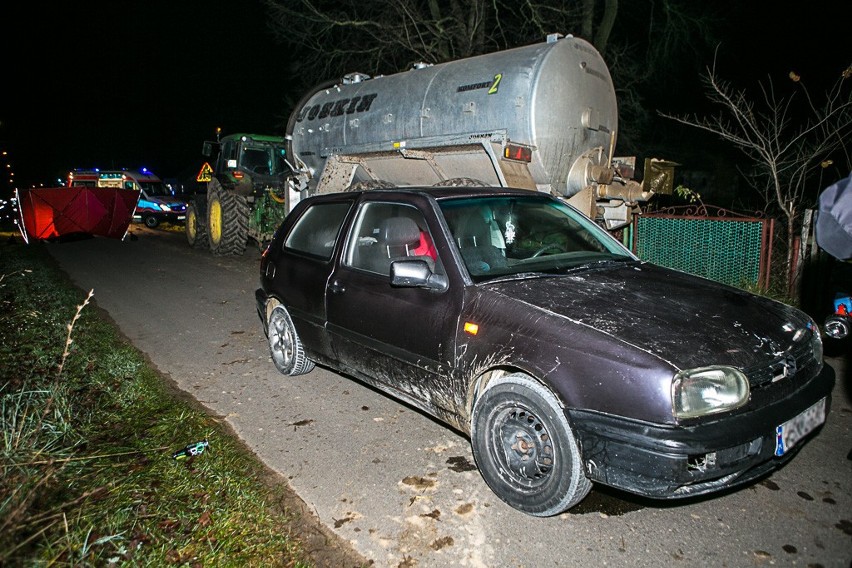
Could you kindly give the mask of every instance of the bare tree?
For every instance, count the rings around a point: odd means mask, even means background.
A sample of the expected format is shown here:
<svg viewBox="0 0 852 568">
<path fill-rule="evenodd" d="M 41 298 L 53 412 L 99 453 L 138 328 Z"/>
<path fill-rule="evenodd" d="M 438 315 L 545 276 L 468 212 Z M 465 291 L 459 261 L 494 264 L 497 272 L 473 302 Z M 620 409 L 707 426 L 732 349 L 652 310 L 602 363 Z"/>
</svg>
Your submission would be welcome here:
<svg viewBox="0 0 852 568">
<path fill-rule="evenodd" d="M 789 277 L 788 286 L 792 289 L 794 246 L 795 233 L 807 204 L 807 196 L 823 186 L 823 170 L 831 165 L 841 172 L 848 173 L 852 164 L 852 148 L 849 141 L 852 130 L 852 66 L 846 69 L 834 85 L 825 94 L 824 102 L 816 103 L 799 76 L 791 71 L 789 77 L 795 89 L 789 96 L 779 96 L 772 81 L 758 84 L 759 94 L 756 98 L 744 90 L 738 90 L 719 78 L 714 65 L 707 71 L 705 79 L 708 99 L 722 107 L 719 113 L 710 117 L 662 115 L 677 122 L 712 133 L 740 150 L 750 161 L 750 170 L 746 174 L 761 194 L 767 207 L 774 206 L 786 217 L 787 254 L 785 268 Z"/>
<path fill-rule="evenodd" d="M 383 73 L 399 71 L 418 61 L 437 63 L 522 45 L 544 38 L 550 32 L 568 33 L 577 29 L 602 52 L 606 49 L 618 12 L 618 0 L 575 0 L 506 2 L 501 0 L 263 0 L 270 15 L 270 27 L 279 39 L 291 45 L 300 47 L 297 65 L 300 72 L 311 75 L 314 81 L 337 76 L 343 70 L 359 70 L 369 73 Z"/>
<path fill-rule="evenodd" d="M 619 103 L 621 129 L 619 143 L 622 152 L 635 153 L 650 151 L 641 145 L 642 134 L 654 118 L 642 94 L 650 86 L 657 88 L 657 78 L 663 73 L 668 84 L 673 61 L 695 61 L 697 54 L 718 41 L 711 33 L 722 20 L 716 15 L 725 11 L 726 2 L 698 3 L 687 0 L 648 0 L 627 3 L 611 0 L 262 0 L 269 15 L 269 28 L 291 51 L 293 93 L 357 70 L 372 75 L 394 73 L 409 68 L 416 62 L 438 63 L 538 42 L 551 33 L 574 34 L 592 43 L 606 60 L 613 78 Z"/>
</svg>

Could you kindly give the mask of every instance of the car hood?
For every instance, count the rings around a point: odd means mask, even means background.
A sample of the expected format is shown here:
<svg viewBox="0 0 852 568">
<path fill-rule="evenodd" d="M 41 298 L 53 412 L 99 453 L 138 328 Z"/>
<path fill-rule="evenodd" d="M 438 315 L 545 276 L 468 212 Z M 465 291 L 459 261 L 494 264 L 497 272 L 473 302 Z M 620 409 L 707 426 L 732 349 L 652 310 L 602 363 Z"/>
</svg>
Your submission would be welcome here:
<svg viewBox="0 0 852 568">
<path fill-rule="evenodd" d="M 746 368 L 781 355 L 792 346 L 797 331 L 806 327 L 810 321 L 802 312 L 792 307 L 721 284 L 654 265 L 636 262 L 614 264 L 573 272 L 567 275 L 494 282 L 485 284 L 491 291 L 506 296 L 506 300 L 523 302 L 551 315 L 588 327 L 655 355 L 681 369 L 712 365 L 729 365 Z"/>
</svg>

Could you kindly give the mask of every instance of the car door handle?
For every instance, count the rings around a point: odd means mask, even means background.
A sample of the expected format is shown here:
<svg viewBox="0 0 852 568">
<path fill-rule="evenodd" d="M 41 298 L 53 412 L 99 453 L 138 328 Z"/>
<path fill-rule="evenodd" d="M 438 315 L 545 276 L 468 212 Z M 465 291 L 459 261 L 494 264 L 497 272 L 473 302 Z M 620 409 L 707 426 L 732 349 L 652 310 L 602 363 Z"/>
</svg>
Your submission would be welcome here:
<svg viewBox="0 0 852 568">
<path fill-rule="evenodd" d="M 339 280 L 334 280 L 329 286 L 329 291 L 334 294 L 339 294 L 345 292 L 345 288 Z"/>
</svg>

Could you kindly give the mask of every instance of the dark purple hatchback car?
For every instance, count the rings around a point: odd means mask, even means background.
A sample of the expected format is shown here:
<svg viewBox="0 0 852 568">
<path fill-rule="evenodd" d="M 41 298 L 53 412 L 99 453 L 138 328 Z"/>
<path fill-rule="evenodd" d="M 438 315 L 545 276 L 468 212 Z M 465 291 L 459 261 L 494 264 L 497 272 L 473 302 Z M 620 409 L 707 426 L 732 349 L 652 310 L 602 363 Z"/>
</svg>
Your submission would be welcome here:
<svg viewBox="0 0 852 568">
<path fill-rule="evenodd" d="M 821 339 L 813 321 L 798 309 L 704 279 L 641 262 L 594 223 L 560 200 L 536 192 L 495 188 L 409 188 L 322 195 L 303 200 L 284 221 L 262 259 L 257 304 L 275 366 L 285 375 L 308 373 L 317 362 L 361 380 L 411 404 L 469 435 L 477 464 L 486 482 L 501 499 L 530 515 L 555 515 L 582 501 L 594 481 L 657 499 L 699 495 L 745 483 L 786 463 L 825 420 L 834 383 L 834 370 L 823 364 Z"/>
</svg>

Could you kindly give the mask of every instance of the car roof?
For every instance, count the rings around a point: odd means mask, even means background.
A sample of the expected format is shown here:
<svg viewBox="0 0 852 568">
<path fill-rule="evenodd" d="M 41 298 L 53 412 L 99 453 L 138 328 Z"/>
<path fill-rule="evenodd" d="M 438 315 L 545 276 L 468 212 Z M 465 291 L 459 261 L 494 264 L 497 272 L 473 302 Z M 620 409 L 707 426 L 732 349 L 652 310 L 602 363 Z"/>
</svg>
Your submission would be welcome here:
<svg viewBox="0 0 852 568">
<path fill-rule="evenodd" d="M 483 186 L 438 187 L 432 186 L 408 186 L 404 187 L 392 187 L 368 189 L 330 194 L 323 194 L 329 197 L 333 195 L 339 196 L 344 195 L 379 194 L 416 194 L 431 197 L 437 200 L 452 198 L 515 195 L 517 196 L 548 195 L 541 192 L 525 189 Z"/>
</svg>

